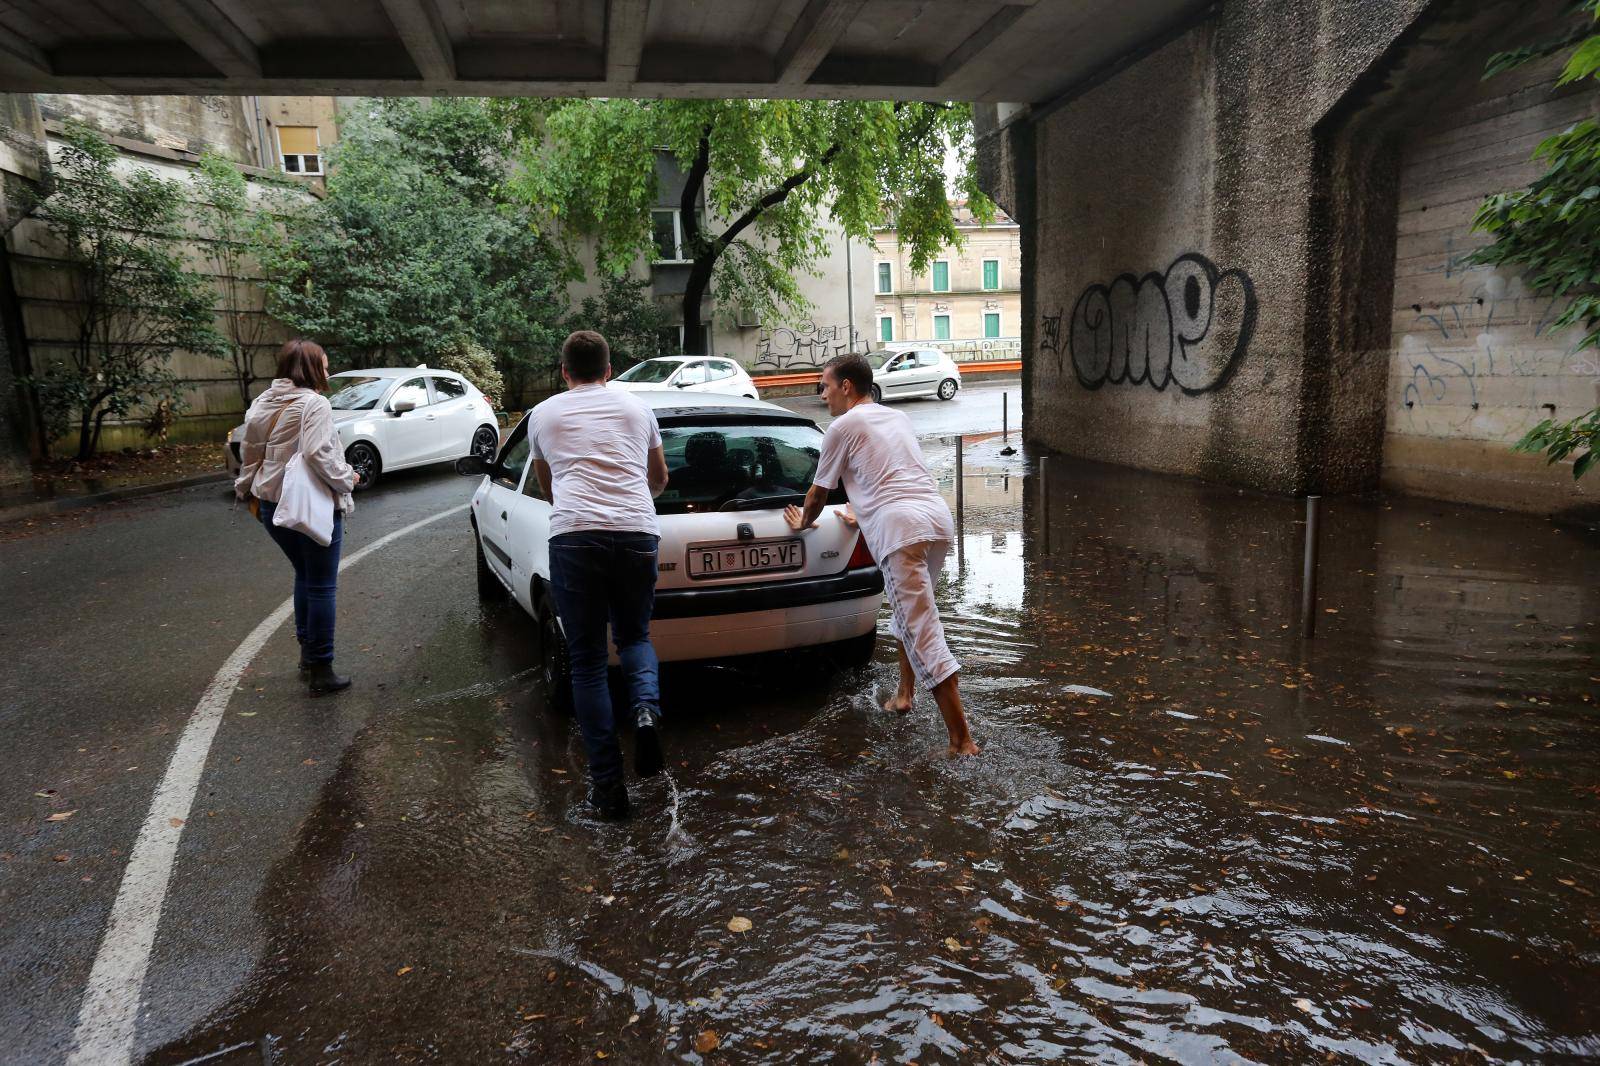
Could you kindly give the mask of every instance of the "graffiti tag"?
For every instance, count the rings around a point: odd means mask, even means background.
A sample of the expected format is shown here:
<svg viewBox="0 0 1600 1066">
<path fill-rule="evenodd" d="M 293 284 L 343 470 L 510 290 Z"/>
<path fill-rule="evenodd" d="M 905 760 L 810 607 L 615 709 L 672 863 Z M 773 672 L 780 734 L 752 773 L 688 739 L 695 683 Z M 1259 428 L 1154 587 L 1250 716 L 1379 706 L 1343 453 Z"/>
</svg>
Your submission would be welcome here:
<svg viewBox="0 0 1600 1066">
<path fill-rule="evenodd" d="M 818 326 L 808 321 L 801 323 L 795 328 L 781 327 L 775 330 L 763 329 L 758 338 L 756 366 L 782 369 L 799 368 L 804 369 L 819 368 L 831 358 L 855 349 L 860 341 L 860 331 L 853 327 L 837 326 Z"/>
</svg>

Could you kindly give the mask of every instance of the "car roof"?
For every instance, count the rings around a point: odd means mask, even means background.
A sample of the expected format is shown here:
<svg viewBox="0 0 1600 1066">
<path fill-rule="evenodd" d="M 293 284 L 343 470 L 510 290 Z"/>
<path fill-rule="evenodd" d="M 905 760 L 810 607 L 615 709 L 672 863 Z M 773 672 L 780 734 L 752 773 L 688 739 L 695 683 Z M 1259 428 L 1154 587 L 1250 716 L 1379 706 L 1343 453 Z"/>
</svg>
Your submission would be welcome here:
<svg viewBox="0 0 1600 1066">
<path fill-rule="evenodd" d="M 634 390 L 628 394 L 650 406 L 659 422 L 680 423 L 692 421 L 754 419 L 765 422 L 791 422 L 797 424 L 814 424 L 812 419 L 775 404 L 742 396 L 724 395 L 688 394 L 675 390 Z"/>
<path fill-rule="evenodd" d="M 465 380 L 459 373 L 439 368 L 432 368 L 424 365 L 411 367 L 391 367 L 347 370 L 331 375 L 331 378 L 350 376 L 389 378 L 426 374 L 456 378 Z"/>
<path fill-rule="evenodd" d="M 688 362 L 693 360 L 714 359 L 718 361 L 732 363 L 738 367 L 738 361 L 729 356 L 705 355 L 661 355 L 642 360 L 640 362 L 660 361 L 675 362 Z"/>
</svg>

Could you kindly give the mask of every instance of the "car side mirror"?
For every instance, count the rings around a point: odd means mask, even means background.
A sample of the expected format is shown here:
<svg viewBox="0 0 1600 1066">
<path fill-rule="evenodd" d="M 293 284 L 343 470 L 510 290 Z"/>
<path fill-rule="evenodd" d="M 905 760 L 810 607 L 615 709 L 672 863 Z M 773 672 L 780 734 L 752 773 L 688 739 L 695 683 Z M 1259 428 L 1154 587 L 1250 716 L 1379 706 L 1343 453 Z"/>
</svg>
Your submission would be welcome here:
<svg viewBox="0 0 1600 1066">
<path fill-rule="evenodd" d="M 493 470 L 493 464 L 479 455 L 473 454 L 455 460 L 455 470 L 459 475 L 477 477 L 491 474 Z"/>
<path fill-rule="evenodd" d="M 397 400 L 391 404 L 391 412 L 397 416 L 413 410 L 417 407 L 414 400 Z"/>
</svg>

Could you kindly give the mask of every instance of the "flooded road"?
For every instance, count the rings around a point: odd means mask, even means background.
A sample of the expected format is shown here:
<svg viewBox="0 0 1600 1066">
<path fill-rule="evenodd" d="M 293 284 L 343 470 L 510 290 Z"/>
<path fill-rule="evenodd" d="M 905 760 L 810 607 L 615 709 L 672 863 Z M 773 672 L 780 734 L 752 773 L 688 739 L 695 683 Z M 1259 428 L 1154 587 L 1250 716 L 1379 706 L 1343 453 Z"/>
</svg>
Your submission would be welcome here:
<svg viewBox="0 0 1600 1066">
<path fill-rule="evenodd" d="M 546 710 L 533 675 L 532 628 L 511 609 L 458 607 L 417 660 L 429 694 L 393 701 L 359 728 L 250 908 L 260 932 L 259 962 L 235 995 L 146 1061 L 169 1064 L 242 1043 L 225 1061 L 256 1061 L 263 1036 L 279 1062 L 658 1061 L 1533 1062 L 1600 1056 L 1600 853 L 1596 707 L 1600 545 L 1592 531 L 1418 501 L 1332 502 L 1325 512 L 1319 637 L 1302 647 L 1295 622 L 1301 532 L 1294 502 L 1053 459 L 1047 555 L 1029 456 L 1001 457 L 994 439 L 969 442 L 963 549 L 939 590 L 982 758 L 950 761 L 930 698 L 903 718 L 876 709 L 894 682 L 890 637 L 867 670 L 833 676 L 813 661 L 762 659 L 667 674 L 670 773 L 637 787 L 633 821 L 602 825 L 584 811 L 582 750 L 569 723 Z M 930 459 L 951 489 L 951 447 L 930 440 Z"/>
</svg>

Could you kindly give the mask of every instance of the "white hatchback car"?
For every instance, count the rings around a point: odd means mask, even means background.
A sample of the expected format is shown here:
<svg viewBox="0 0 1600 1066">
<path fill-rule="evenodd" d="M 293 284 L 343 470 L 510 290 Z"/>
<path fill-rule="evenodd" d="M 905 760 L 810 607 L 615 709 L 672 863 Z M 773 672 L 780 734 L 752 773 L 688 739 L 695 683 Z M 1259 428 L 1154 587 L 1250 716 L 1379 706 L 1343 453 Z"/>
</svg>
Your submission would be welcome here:
<svg viewBox="0 0 1600 1066">
<path fill-rule="evenodd" d="M 758 398 L 757 389 L 747 372 L 739 363 L 727 358 L 699 356 L 665 356 L 645 360 L 612 379 L 610 387 L 630 391 L 672 389 L 692 393 L 703 393 Z"/>
<path fill-rule="evenodd" d="M 888 350 L 872 353 L 867 357 L 874 373 L 873 398 L 880 401 L 919 396 L 936 396 L 941 400 L 951 400 L 962 386 L 960 369 L 949 354 L 936 348 L 918 348 L 899 351 Z"/>
<path fill-rule="evenodd" d="M 657 415 L 670 477 L 656 504 L 661 533 L 651 639 L 661 662 L 700 660 L 824 645 L 840 665 L 858 665 L 872 658 L 884 581 L 858 530 L 834 516 L 846 499 L 838 489 L 815 528 L 797 534 L 785 523 L 783 508 L 804 498 L 818 461 L 823 434 L 812 421 L 778 406 L 741 397 L 707 399 L 657 391 L 638 394 Z M 551 504 L 541 493 L 529 459 L 528 422 L 525 416 L 491 462 L 472 455 L 457 462 L 459 472 L 482 477 L 470 503 L 480 594 L 491 598 L 510 594 L 539 626 L 542 677 L 552 700 L 563 702 L 569 690 L 566 653 L 551 593 L 548 543 Z"/>
<path fill-rule="evenodd" d="M 349 371 L 330 376 L 328 386 L 334 421 L 347 459 L 358 473 L 357 491 L 370 488 L 383 473 L 475 455 L 493 458 L 500 439 L 496 414 L 485 396 L 460 374 L 422 366 L 411 368 L 385 368 Z M 237 477 L 242 425 L 229 433 L 225 452 L 229 472 Z"/>
</svg>

